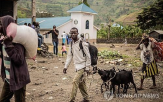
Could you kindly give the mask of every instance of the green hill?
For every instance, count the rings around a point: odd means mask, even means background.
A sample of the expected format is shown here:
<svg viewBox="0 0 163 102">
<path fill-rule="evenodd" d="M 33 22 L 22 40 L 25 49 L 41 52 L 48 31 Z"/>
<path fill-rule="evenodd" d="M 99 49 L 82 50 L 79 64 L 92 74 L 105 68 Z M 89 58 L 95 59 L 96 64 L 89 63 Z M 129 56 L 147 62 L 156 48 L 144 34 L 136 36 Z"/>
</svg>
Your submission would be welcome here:
<svg viewBox="0 0 163 102">
<path fill-rule="evenodd" d="M 125 24 L 129 24 L 133 22 L 136 18 L 137 12 L 141 11 L 141 8 L 146 7 L 156 1 L 157 0 L 87 0 L 90 7 L 98 13 L 99 14 L 95 16 L 95 23 L 96 25 L 100 25 L 102 23 L 106 23 L 108 22 L 108 18 L 110 18 L 112 22 L 115 21 L 124 23 L 125 22 L 131 22 Z M 68 16 L 70 15 L 67 11 L 72 8 L 78 5 L 78 4 L 80 0 L 36 0 L 36 8 L 38 13 L 43 11 L 49 13 L 48 15 L 43 15 L 46 16 L 52 16 L 52 15 L 56 17 L 57 16 Z M 19 0 L 18 3 L 18 11 L 20 11 L 23 13 L 26 13 L 26 17 L 31 17 L 31 13 L 29 13 L 29 12 L 31 8 L 31 0 Z M 40 17 L 39 13 L 37 16 Z M 22 9 L 23 7 L 25 10 Z M 127 18 L 127 19 L 125 18 L 126 16 Z M 28 8 L 28 12 L 27 10 Z M 22 11 L 20 10 L 24 10 Z M 128 14 L 128 18 L 127 16 Z"/>
<path fill-rule="evenodd" d="M 131 25 L 135 24 L 136 18 L 138 14 L 139 13 L 143 10 L 138 10 L 140 11 L 136 11 L 132 13 L 120 16 L 119 18 L 114 21 L 116 22 L 120 22 L 125 25 Z"/>
</svg>

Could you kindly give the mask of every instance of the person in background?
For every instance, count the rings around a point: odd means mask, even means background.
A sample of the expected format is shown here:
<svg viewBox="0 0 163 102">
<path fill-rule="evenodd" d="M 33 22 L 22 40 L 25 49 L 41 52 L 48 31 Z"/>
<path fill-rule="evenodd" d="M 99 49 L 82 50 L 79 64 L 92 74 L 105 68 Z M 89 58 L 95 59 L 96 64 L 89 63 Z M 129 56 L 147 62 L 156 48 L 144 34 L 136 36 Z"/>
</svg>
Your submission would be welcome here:
<svg viewBox="0 0 163 102">
<path fill-rule="evenodd" d="M 69 45 L 70 43 L 72 40 L 72 39 L 69 35 L 68 37 L 68 41 Z"/>
<path fill-rule="evenodd" d="M 83 33 L 80 35 L 80 39 L 84 41 L 86 41 L 86 40 Z"/>
<path fill-rule="evenodd" d="M 61 48 L 62 52 L 62 57 L 64 52 L 66 54 L 67 54 L 66 47 L 64 43 L 62 43 L 62 50 Z"/>
<path fill-rule="evenodd" d="M 31 27 L 34 29 L 35 29 L 36 23 L 37 22 L 33 22 Z"/>
<path fill-rule="evenodd" d="M 69 50 L 67 56 L 67 58 L 64 69 L 63 68 L 63 73 L 66 74 L 67 69 L 69 65 L 70 64 L 72 59 L 73 59 L 76 71 L 76 74 L 73 80 L 73 86 L 71 94 L 70 101 L 68 102 L 75 102 L 75 98 L 77 93 L 78 88 L 79 88 L 81 93 L 83 97 L 84 98 L 82 102 L 89 102 L 89 97 L 87 92 L 86 81 L 86 73 L 89 74 L 89 69 L 91 65 L 91 61 L 90 54 L 88 46 L 89 46 L 88 43 L 84 42 L 82 42 L 83 48 L 84 51 L 86 56 L 83 56 L 83 54 L 82 50 L 78 50 L 81 48 L 79 47 L 80 39 L 78 37 L 78 29 L 74 27 L 70 30 L 70 32 L 72 39 L 72 45 L 69 46 Z"/>
<path fill-rule="evenodd" d="M 28 72 L 27 63 L 25 57 L 25 50 L 24 46 L 18 43 L 13 43 L 12 40 L 13 40 L 12 36 L 7 36 L 7 35 L 6 31 L 9 24 L 15 22 L 13 18 L 14 17 L 8 16 L 4 16 L 0 18 L 2 25 L 1 29 L 2 29 L 0 33 L 4 35 L 6 37 L 0 42 L 4 42 L 0 44 L 0 48 L 1 66 L 1 76 L 4 82 L 4 83 L 1 94 L 0 98 L 0 102 L 10 102 L 10 100 L 13 96 L 14 94 L 15 102 L 25 102 L 26 98 L 25 99 L 26 93 L 26 86 L 29 82 L 30 84 L 29 70 Z"/>
<path fill-rule="evenodd" d="M 23 24 L 27 26 L 27 23 L 25 23 Z"/>
<path fill-rule="evenodd" d="M 66 34 L 67 45 L 69 45 L 69 40 L 68 42 L 69 37 L 69 36 L 70 35 Z"/>
<path fill-rule="evenodd" d="M 53 48 L 54 54 L 58 55 L 58 39 L 59 31 L 57 30 L 55 25 L 53 26 L 53 30 L 51 30 L 48 32 L 42 35 L 51 34 L 52 34 L 52 38 Z"/>
<path fill-rule="evenodd" d="M 35 26 L 36 24 L 35 29 L 36 33 L 37 31 L 38 39 L 38 46 L 40 49 L 43 42 L 43 37 L 40 33 L 40 27 L 38 22 L 36 22 Z"/>
<path fill-rule="evenodd" d="M 31 27 L 31 23 L 28 23 L 28 26 Z"/>
<path fill-rule="evenodd" d="M 65 30 L 62 35 L 62 43 L 64 43 L 65 45 L 66 39 L 66 35 Z"/>
</svg>

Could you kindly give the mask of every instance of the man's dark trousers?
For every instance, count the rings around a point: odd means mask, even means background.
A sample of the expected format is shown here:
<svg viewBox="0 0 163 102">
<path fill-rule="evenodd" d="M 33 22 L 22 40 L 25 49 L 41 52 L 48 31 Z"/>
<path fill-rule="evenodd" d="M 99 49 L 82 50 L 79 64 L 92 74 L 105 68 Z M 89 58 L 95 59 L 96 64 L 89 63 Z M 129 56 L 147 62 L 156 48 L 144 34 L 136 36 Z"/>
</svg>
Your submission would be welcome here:
<svg viewBox="0 0 163 102">
<path fill-rule="evenodd" d="M 13 94 L 15 98 L 15 102 L 25 102 L 25 96 L 26 90 L 26 86 L 25 86 L 22 88 L 13 92 L 11 91 L 10 90 L 9 84 L 5 81 L 2 91 L 0 98 L 0 102 L 10 102 L 10 100 L 13 96 Z"/>
</svg>

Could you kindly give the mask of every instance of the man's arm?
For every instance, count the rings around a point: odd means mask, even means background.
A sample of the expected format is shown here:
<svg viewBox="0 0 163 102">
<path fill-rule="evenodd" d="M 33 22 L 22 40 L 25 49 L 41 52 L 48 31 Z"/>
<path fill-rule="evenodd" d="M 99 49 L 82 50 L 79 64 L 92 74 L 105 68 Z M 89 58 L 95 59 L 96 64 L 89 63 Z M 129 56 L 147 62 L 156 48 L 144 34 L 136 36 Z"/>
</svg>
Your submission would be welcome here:
<svg viewBox="0 0 163 102">
<path fill-rule="evenodd" d="M 56 35 L 59 35 L 59 31 L 57 30 L 54 31 Z"/>
<path fill-rule="evenodd" d="M 65 62 L 65 67 L 63 68 L 67 69 L 72 60 L 72 56 L 73 58 L 71 51 L 71 47 L 70 45 L 69 50 L 67 55 L 66 64 Z"/>
<path fill-rule="evenodd" d="M 91 59 L 89 49 L 89 44 L 85 42 L 83 42 L 82 45 L 83 45 L 83 49 L 86 55 L 86 70 L 90 70 L 89 69 L 91 65 Z"/>
<path fill-rule="evenodd" d="M 52 33 L 52 31 L 51 29 L 50 31 L 42 35 L 44 35 Z"/>
<path fill-rule="evenodd" d="M 24 63 L 25 57 L 25 49 L 21 44 L 17 44 L 13 45 L 12 40 L 14 38 L 11 37 L 7 37 L 9 38 L 5 39 L 4 43 L 5 45 L 5 49 L 8 55 L 11 59 L 11 61 L 13 61 L 16 65 L 20 65 Z"/>
<path fill-rule="evenodd" d="M 144 39 L 141 39 L 141 40 L 136 48 L 136 50 L 140 49 L 140 45 L 142 44 L 142 40 Z"/>
</svg>

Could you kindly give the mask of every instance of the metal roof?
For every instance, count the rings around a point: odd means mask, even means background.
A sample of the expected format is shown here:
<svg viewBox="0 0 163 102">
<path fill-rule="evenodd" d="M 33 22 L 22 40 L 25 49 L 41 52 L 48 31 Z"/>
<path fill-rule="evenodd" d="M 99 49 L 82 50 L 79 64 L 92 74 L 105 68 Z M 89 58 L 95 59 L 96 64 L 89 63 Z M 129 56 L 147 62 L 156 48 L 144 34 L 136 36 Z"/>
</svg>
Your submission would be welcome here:
<svg viewBox="0 0 163 102">
<path fill-rule="evenodd" d="M 160 34 L 163 34 L 163 30 L 154 30 L 152 31 L 148 34 L 153 34 L 151 33 L 156 32 Z"/>
<path fill-rule="evenodd" d="M 58 27 L 62 25 L 71 20 L 71 17 L 69 16 L 67 17 L 56 17 L 42 18 L 36 18 L 36 22 L 39 22 L 40 26 L 40 29 L 52 29 L 54 24 L 55 25 L 57 26 L 55 27 Z M 31 20 L 31 18 L 18 18 L 17 20 L 17 24 L 20 25 L 24 25 L 24 23 L 28 23 L 26 24 L 31 23 L 32 18 Z"/>
<path fill-rule="evenodd" d="M 68 12 L 84 12 L 89 13 L 96 14 L 98 13 L 94 11 L 94 10 L 87 6 L 83 3 L 67 11 Z"/>
</svg>

